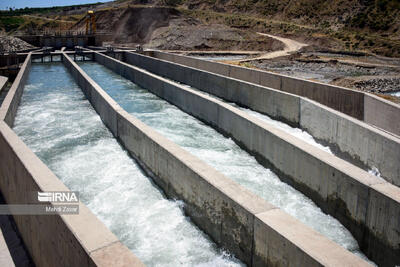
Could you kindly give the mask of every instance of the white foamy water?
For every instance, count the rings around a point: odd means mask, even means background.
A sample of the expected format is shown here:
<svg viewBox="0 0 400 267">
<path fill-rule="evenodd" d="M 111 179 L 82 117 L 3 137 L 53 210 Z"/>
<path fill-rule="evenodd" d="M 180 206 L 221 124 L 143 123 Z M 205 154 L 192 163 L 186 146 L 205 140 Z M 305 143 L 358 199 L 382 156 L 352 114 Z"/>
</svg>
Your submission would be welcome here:
<svg viewBox="0 0 400 267">
<path fill-rule="evenodd" d="M 246 108 L 237 107 L 246 113 L 263 121 L 271 125 L 304 141 L 311 145 L 312 145 L 322 150 L 331 154 L 333 154 L 328 146 L 324 146 L 320 144 L 307 132 L 298 128 L 292 127 L 287 124 L 273 119 L 268 116 L 254 111 Z"/>
<path fill-rule="evenodd" d="M 155 129 L 169 139 L 173 141 L 232 179 L 268 201 L 282 209 L 325 236 L 361 257 L 366 258 L 359 250 L 357 243 L 348 230 L 334 218 L 324 213 L 308 198 L 288 185 L 280 181 L 279 177 L 261 165 L 250 155 L 241 149 L 230 139 L 225 137 L 210 127 L 179 109 L 102 66 L 96 63 L 81 63 L 80 66 L 115 100 L 127 111 Z"/>
<path fill-rule="evenodd" d="M 398 92 L 394 92 L 390 93 L 390 95 L 398 97 L 400 97 L 400 91 L 396 91 Z"/>
<path fill-rule="evenodd" d="M 109 228 L 127 246 L 148 266 L 239 266 L 241 263 L 216 247 L 183 213 L 183 202 L 167 200 L 156 186 L 144 175 L 139 167 L 113 137 L 72 79 L 61 64 L 33 64 L 16 118 L 14 130 L 19 136 L 60 179 L 72 190 L 79 191 L 81 199 Z"/>
</svg>

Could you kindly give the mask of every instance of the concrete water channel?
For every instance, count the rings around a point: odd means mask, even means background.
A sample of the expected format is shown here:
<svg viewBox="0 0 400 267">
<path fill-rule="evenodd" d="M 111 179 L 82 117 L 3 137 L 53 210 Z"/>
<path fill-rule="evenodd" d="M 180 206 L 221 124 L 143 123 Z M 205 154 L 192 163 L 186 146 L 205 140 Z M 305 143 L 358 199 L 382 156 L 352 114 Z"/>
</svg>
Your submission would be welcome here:
<svg viewBox="0 0 400 267">
<path fill-rule="evenodd" d="M 213 167 L 217 170 L 250 190 L 274 205 L 278 207 L 312 228 L 349 250 L 365 258 L 360 252 L 356 241 L 346 229 L 335 219 L 323 213 L 311 200 L 282 181 L 270 170 L 260 165 L 255 158 L 244 151 L 229 138 L 225 137 L 209 126 L 182 111 L 166 101 L 113 72 L 99 63 L 79 63 L 80 67 L 112 97 L 122 108 L 159 132 L 163 135 Z"/>
<path fill-rule="evenodd" d="M 24 94 L 16 117 L 14 130 L 21 138 L 70 189 L 80 191 L 84 202 L 146 265 L 195 265 L 199 264 L 228 265 L 234 262 L 215 250 L 214 245 L 185 218 L 181 210 L 179 202 L 165 200 L 160 193 L 145 176 L 137 165 L 117 143 L 88 102 L 62 64 L 53 63 L 33 66 L 24 90 Z M 272 171 L 261 166 L 253 157 L 242 150 L 232 141 L 208 126 L 144 89 L 95 62 L 79 62 L 80 67 L 96 82 L 124 109 L 171 140 L 206 162 L 227 176 L 345 248 L 365 259 L 365 255 L 360 252 L 356 241 L 345 227 L 332 217 L 323 213 L 311 200 L 280 180 Z"/>
<path fill-rule="evenodd" d="M 159 189 L 155 187 L 109 132 L 64 67 L 61 63 L 52 63 L 38 64 L 34 63 L 30 72 L 15 121 L 14 130 L 21 138 L 58 177 L 72 190 L 80 191 L 82 200 L 145 264 L 166 266 L 207 264 L 216 266 L 231 265 L 236 262 L 215 249 L 215 245 L 184 216 L 178 201 L 169 201 L 165 199 Z M 97 63 L 79 63 L 84 71 L 92 78 L 123 108 L 168 138 L 231 178 L 347 249 L 360 256 L 366 258 L 359 250 L 357 243 L 348 231 L 335 219 L 325 214 L 309 199 L 283 182 L 271 171 L 258 164 L 256 160 L 238 147 L 233 141 L 223 136 L 208 126 L 144 89 L 123 78 Z"/>
<path fill-rule="evenodd" d="M 148 266 L 190 266 L 201 265 L 224 266 L 239 266 L 240 262 L 230 257 L 223 251 L 218 249 L 183 213 L 181 201 L 167 200 L 160 191 L 143 172 L 137 164 L 118 143 L 107 128 L 103 125 L 101 120 L 72 78 L 62 63 L 33 64 L 29 75 L 15 121 L 14 131 L 69 188 L 80 192 L 81 199 L 116 235 L 126 245 Z"/>
<path fill-rule="evenodd" d="M 363 266 L 374 265 L 363 253 L 379 265 L 390 266 L 399 261 L 400 197 L 396 163 L 399 141 L 396 136 L 372 128 L 304 98 L 200 70 L 215 66 L 197 59 L 198 70 L 129 52 L 113 52 L 114 57 L 125 60 L 127 64 L 98 52 L 89 51 L 78 53 L 52 53 L 62 64 L 40 60 L 31 64 L 31 54 L 27 54 L 25 62 L 0 109 L 0 116 L 5 121 L 0 123 L 0 187 L 7 203 L 28 201 L 15 188 L 31 191 L 40 190 L 76 190 L 81 192 L 80 215 L 14 217 L 33 262 L 47 267 L 59 261 L 62 266 L 80 265 L 85 266 L 141 266 L 142 262 L 151 266 L 229 266 L 236 265 Z M 356 162 L 340 159 L 332 153 L 332 149 L 356 158 L 367 167 L 382 167 L 383 179 L 370 174 L 357 166 Z M 361 136 L 371 144 L 367 148 L 376 151 L 374 155 L 343 138 L 347 131 Z M 366 102 L 354 105 L 370 115 L 369 104 L 381 105 L 368 96 Z M 341 133 L 328 141 L 329 127 L 340 120 L 335 131 Z M 228 72 L 240 76 L 241 70 L 254 77 L 252 72 L 239 68 Z M 360 111 L 348 110 L 348 106 L 340 106 L 348 113 L 359 117 Z M 336 87 L 337 101 L 348 101 Z M 381 163 L 381 152 L 390 158 L 387 163 Z M 388 112 L 397 112 L 394 106 L 384 106 Z M 321 115 L 325 116 L 325 123 L 318 128 Z M 55 252 L 51 255 L 43 256 L 50 247 Z M 153 53 L 175 60 L 168 54 Z M 361 101 L 356 93 L 352 100 Z M 46 235 L 31 235 L 41 231 Z M 376 120 L 368 115 L 365 120 Z M 395 124 L 387 129 L 398 129 Z M 365 154 L 369 159 L 363 163 Z"/>
<path fill-rule="evenodd" d="M 225 266 L 241 265 L 238 261 L 230 258 L 226 252 L 217 250 L 214 244 L 196 227 L 184 215 L 179 201 L 168 201 L 118 143 L 102 122 L 68 72 L 61 63 L 35 63 L 31 68 L 15 121 L 14 131 L 68 187 L 81 193 L 81 199 L 146 265 L 153 266 L 200 265 Z M 86 73 L 92 78 L 123 108 L 173 141 L 226 175 L 347 249 L 365 259 L 353 237 L 337 220 L 325 214 L 309 199 L 283 182 L 271 171 L 258 164 L 254 158 L 242 150 L 232 141 L 208 126 L 144 89 L 97 63 L 78 63 Z"/>
</svg>

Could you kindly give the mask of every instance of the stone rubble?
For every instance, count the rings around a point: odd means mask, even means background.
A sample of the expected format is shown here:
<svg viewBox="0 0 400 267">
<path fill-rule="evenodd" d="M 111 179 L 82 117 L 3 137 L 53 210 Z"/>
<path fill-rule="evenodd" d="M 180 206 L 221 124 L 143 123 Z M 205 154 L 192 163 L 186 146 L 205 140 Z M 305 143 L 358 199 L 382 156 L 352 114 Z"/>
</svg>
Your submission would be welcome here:
<svg viewBox="0 0 400 267">
<path fill-rule="evenodd" d="M 28 49 L 34 48 L 35 47 L 22 40 L 16 37 L 8 36 L 0 36 L 0 53 L 14 52 L 27 50 Z"/>
</svg>

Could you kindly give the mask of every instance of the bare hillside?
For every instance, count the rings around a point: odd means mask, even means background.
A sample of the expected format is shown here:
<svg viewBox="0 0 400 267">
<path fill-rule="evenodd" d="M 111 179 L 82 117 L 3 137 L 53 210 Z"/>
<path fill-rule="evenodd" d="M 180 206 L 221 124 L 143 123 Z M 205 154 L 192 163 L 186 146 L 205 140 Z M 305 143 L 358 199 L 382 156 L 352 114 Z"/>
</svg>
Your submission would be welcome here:
<svg viewBox="0 0 400 267">
<path fill-rule="evenodd" d="M 254 50 L 267 51 L 280 49 L 284 46 L 278 41 L 265 36 L 258 35 L 254 32 L 241 30 L 218 24 L 207 25 L 196 19 L 186 16 L 174 8 L 154 7 L 129 7 L 124 9 L 115 9 L 101 10 L 96 12 L 96 24 L 99 31 L 105 31 L 113 33 L 113 40 L 115 44 L 142 44 L 149 48 L 168 49 L 173 50 L 177 49 L 182 50 Z M 75 30 L 85 30 L 85 22 L 83 19 L 71 28 Z"/>
</svg>

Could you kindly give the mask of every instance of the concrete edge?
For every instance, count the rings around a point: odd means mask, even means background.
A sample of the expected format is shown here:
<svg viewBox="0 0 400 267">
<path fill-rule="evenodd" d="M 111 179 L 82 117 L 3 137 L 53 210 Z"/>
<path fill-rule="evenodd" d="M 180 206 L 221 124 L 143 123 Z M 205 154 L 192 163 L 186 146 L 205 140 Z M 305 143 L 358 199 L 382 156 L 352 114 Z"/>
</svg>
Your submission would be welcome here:
<svg viewBox="0 0 400 267">
<path fill-rule="evenodd" d="M 12 127 L 16 113 L 17 109 L 27 77 L 29 73 L 31 61 L 31 53 L 29 53 L 26 58 L 13 83 L 2 104 L 0 108 L 0 121 L 4 121 L 11 127 Z"/>
<path fill-rule="evenodd" d="M 13 260 L 9 249 L 4 237 L 3 231 L 0 228 L 0 266 L 7 267 L 15 267 L 14 261 Z"/>
<path fill-rule="evenodd" d="M 398 138 L 400 138 L 400 123 L 395 123 L 398 122 L 399 115 L 400 105 L 394 103 L 380 97 L 368 93 L 364 93 L 364 120 L 365 122 L 375 126 L 378 128 L 393 134 Z M 379 112 L 376 111 L 379 110 Z"/>
<path fill-rule="evenodd" d="M 0 93 L 6 86 L 8 81 L 8 77 L 2 76 L 0 76 Z"/>
<path fill-rule="evenodd" d="M 328 145 L 335 155 L 365 170 L 369 170 L 374 168 L 378 169 L 383 179 L 395 186 L 400 186 L 400 165 L 397 163 L 400 162 L 400 139 L 391 133 L 388 133 L 373 126 L 360 121 L 348 115 L 339 112 L 310 99 L 303 98 L 301 101 L 301 115 L 300 122 L 301 128 L 305 130 L 322 144 Z M 324 124 L 325 129 L 320 125 Z"/>
</svg>

